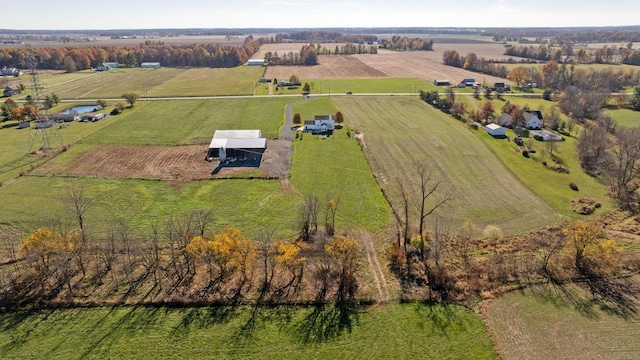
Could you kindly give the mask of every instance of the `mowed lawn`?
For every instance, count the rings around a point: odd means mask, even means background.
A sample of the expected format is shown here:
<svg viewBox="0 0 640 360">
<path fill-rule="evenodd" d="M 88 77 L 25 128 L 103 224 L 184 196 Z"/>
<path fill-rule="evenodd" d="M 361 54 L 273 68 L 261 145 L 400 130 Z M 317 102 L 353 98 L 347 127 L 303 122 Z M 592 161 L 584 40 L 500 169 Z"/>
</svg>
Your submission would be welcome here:
<svg viewBox="0 0 640 360">
<path fill-rule="evenodd" d="M 260 129 L 264 136 L 276 136 L 280 127 L 284 121 L 283 117 L 285 104 L 293 100 L 285 98 L 265 99 L 236 98 L 238 99 L 199 99 L 137 102 L 133 110 L 128 110 L 123 114 L 125 118 L 90 138 L 86 139 L 86 143 L 97 144 L 134 145 L 170 145 L 208 143 L 217 129 Z"/>
<path fill-rule="evenodd" d="M 483 325 L 478 316 L 464 308 L 453 306 L 406 304 L 367 308 L 351 319 L 351 329 L 338 330 L 338 318 L 320 317 L 314 323 L 311 308 L 284 307 L 263 309 L 259 311 L 253 328 L 247 325 L 252 312 L 250 308 L 188 308 L 180 309 L 135 307 L 52 310 L 30 313 L 0 314 L 0 356 L 4 359 L 44 358 L 51 359 L 117 358 L 128 359 L 168 359 L 177 358 L 200 359 L 208 358 L 223 359 L 413 359 L 496 359 L 496 355 Z M 330 334 L 325 338 L 316 340 L 313 336 L 323 332 Z"/>
<path fill-rule="evenodd" d="M 499 225 L 503 231 L 512 233 L 523 232 L 539 228 L 559 220 L 559 216 L 555 211 L 523 185 L 477 137 L 466 125 L 416 99 L 400 97 L 337 97 L 332 100 L 344 115 L 346 124 L 364 133 L 364 141 L 373 158 L 373 167 L 381 184 L 396 206 L 400 206 L 395 178 L 400 173 L 406 181 L 418 181 L 413 162 L 425 162 L 432 171 L 441 173 L 445 181 L 441 191 L 450 194 L 452 200 L 445 212 L 452 215 L 460 222 L 470 219 L 481 229 L 490 224 Z"/>
<path fill-rule="evenodd" d="M 282 193 L 280 182 L 271 180 L 217 180 L 193 182 L 176 186 L 162 181 L 118 179 L 40 177 L 19 177 L 12 185 L 0 187 L 0 202 L 11 205 L 11 211 L 3 212 L 0 216 L 0 223 L 10 224 L 27 231 L 50 224 L 52 220 L 71 220 L 70 214 L 66 214 L 62 201 L 63 195 L 68 188 L 72 186 L 84 188 L 85 195 L 92 199 L 93 204 L 86 216 L 86 225 L 89 230 L 100 234 L 111 221 L 123 221 L 136 231 L 147 232 L 153 223 L 163 224 L 169 215 L 179 216 L 195 209 L 210 208 L 214 210 L 213 227 L 218 230 L 226 226 L 236 226 L 251 238 L 263 228 L 275 229 L 278 235 L 289 236 L 293 234 L 294 215 L 300 199 L 294 195 Z"/>
<path fill-rule="evenodd" d="M 200 68 L 190 69 L 181 73 L 149 91 L 147 95 L 151 97 L 192 96 L 235 95 L 249 95 L 253 94 L 254 85 L 260 77 L 264 69 L 262 67 L 248 66 L 241 66 L 233 68 Z"/>
<path fill-rule="evenodd" d="M 632 312 L 623 316 L 614 314 L 619 308 L 601 306 L 587 293 L 571 287 L 565 292 L 559 289 L 539 287 L 523 292 L 513 292 L 490 302 L 486 309 L 487 326 L 492 333 L 499 352 L 504 359 L 638 359 L 640 355 L 640 319 L 636 313 Z M 637 309 L 640 304 L 636 303 L 631 309 Z"/>
<path fill-rule="evenodd" d="M 332 136 L 324 139 L 319 135 L 303 134 L 303 140 L 294 139 L 294 151 L 292 163 L 291 182 L 300 194 L 317 196 L 324 205 L 329 194 L 334 199 L 339 198 L 336 226 L 340 229 L 350 228 L 349 222 L 353 221 L 363 226 L 369 230 L 377 230 L 387 225 L 391 215 L 389 207 L 372 174 L 369 166 L 354 137 L 348 137 L 345 128 L 334 132 Z"/>
</svg>

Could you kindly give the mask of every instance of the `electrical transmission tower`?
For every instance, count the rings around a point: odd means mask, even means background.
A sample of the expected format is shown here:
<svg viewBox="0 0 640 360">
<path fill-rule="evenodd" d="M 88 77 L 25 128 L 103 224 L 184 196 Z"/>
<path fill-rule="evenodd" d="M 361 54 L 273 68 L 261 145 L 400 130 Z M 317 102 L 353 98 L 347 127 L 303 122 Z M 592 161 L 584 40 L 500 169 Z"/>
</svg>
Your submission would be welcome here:
<svg viewBox="0 0 640 360">
<path fill-rule="evenodd" d="M 30 45 L 27 45 L 28 52 L 26 60 L 30 72 L 31 84 L 31 98 L 30 102 L 36 109 L 35 119 L 32 119 L 34 124 L 30 129 L 29 146 L 29 153 L 33 153 L 38 150 L 42 150 L 43 154 L 47 154 L 52 147 L 52 140 L 59 148 L 63 146 L 62 138 L 59 132 L 59 126 L 56 126 L 55 122 L 49 119 L 48 112 L 48 107 L 41 91 L 46 87 L 40 81 L 37 69 L 37 63 Z"/>
</svg>

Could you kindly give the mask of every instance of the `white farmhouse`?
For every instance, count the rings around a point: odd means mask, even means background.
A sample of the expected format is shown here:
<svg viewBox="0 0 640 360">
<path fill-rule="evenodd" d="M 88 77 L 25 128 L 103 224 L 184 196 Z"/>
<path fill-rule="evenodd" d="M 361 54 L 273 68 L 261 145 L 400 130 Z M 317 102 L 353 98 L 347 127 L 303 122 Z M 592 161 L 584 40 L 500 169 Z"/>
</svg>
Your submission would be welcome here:
<svg viewBox="0 0 640 360">
<path fill-rule="evenodd" d="M 540 111 L 524 111 L 523 114 L 525 121 L 525 128 L 530 129 L 541 129 L 542 127 L 543 121 L 543 117 Z"/>
<path fill-rule="evenodd" d="M 304 125 L 303 132 L 320 133 L 324 133 L 335 130 L 334 120 L 332 115 L 318 115 L 312 120 L 305 120 Z"/>
</svg>

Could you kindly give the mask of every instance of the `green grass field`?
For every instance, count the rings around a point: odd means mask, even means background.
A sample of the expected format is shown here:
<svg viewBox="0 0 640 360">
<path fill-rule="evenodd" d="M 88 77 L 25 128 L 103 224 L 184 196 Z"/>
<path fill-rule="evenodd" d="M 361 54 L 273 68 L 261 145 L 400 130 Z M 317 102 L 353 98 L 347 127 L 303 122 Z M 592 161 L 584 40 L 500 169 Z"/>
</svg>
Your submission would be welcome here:
<svg viewBox="0 0 640 360">
<path fill-rule="evenodd" d="M 33 150 L 37 150 L 42 144 L 42 133 L 37 130 L 32 131 L 29 129 L 18 129 L 15 122 L 5 122 L 0 129 L 0 168 L 0 182 L 5 182 L 18 176 L 20 172 L 36 165 L 44 159 L 40 156 L 32 155 L 28 155 L 31 149 L 30 144 L 33 143 Z M 54 136 L 55 132 L 49 132 L 50 136 L 50 146 L 59 147 L 61 138 L 63 144 L 70 144 L 82 139 L 118 121 L 120 117 L 116 116 L 97 122 L 82 123 L 76 122 L 62 124 L 64 126 L 56 131 L 60 137 Z"/>
<path fill-rule="evenodd" d="M 617 109 L 613 110 L 607 110 L 607 114 L 614 120 L 616 121 L 619 126 L 631 128 L 632 127 L 636 127 L 640 126 L 640 113 L 627 109 Z"/>
<path fill-rule="evenodd" d="M 190 69 L 177 75 L 158 86 L 149 90 L 148 96 L 153 97 L 186 96 L 236 95 L 249 95 L 253 94 L 254 85 L 261 75 L 264 69 L 260 67 L 244 66 L 228 69 L 222 68 L 202 68 Z"/>
<path fill-rule="evenodd" d="M 490 302 L 486 311 L 486 318 L 501 357 L 508 359 L 568 359 L 572 358 L 589 359 L 637 359 L 640 352 L 640 345 L 638 341 L 640 321 L 636 313 L 625 313 L 624 309 L 598 303 L 591 295 L 572 286 L 564 290 L 540 287 L 525 291 L 511 293 Z M 623 311 L 616 316 L 617 309 Z"/>
<path fill-rule="evenodd" d="M 387 203 L 371 173 L 369 166 L 355 138 L 347 136 L 346 129 L 334 131 L 333 135 L 323 140 L 320 135 L 303 134 L 303 140 L 295 140 L 291 182 L 300 193 L 316 195 L 324 204 L 327 194 L 332 194 L 340 199 L 338 210 L 338 228 L 349 228 L 349 222 L 354 221 L 370 230 L 377 230 L 383 227 L 388 223 L 391 214 Z"/>
<path fill-rule="evenodd" d="M 495 139 L 480 128 L 478 136 L 495 154 L 517 178 L 539 197 L 549 204 L 554 210 L 570 218 L 583 217 L 571 211 L 570 200 L 580 197 L 597 198 L 602 204 L 602 208 L 597 211 L 595 215 L 601 214 L 605 211 L 615 208 L 615 204 L 607 195 L 606 186 L 594 178 L 584 173 L 578 161 L 575 150 L 576 146 L 576 139 L 565 137 L 566 141 L 557 143 L 557 151 L 554 151 L 554 157 L 558 159 L 560 164 L 570 170 L 569 174 L 556 172 L 542 166 L 543 156 L 549 167 L 553 165 L 550 155 L 543 155 L 546 148 L 546 143 L 528 139 L 525 144 L 531 143 L 536 152 L 528 159 L 515 150 L 518 146 L 506 139 Z M 568 187 L 571 182 L 575 183 L 579 189 L 578 193 Z M 507 134 L 511 139 L 515 137 L 514 133 L 509 130 Z"/>
<path fill-rule="evenodd" d="M 127 110 L 122 116 L 121 120 L 92 137 L 85 140 L 89 144 L 142 145 L 164 145 L 208 143 L 216 129 L 261 129 L 264 136 L 276 136 L 279 128 L 284 121 L 283 116 L 284 106 L 292 100 L 288 98 L 260 99 L 239 98 L 237 99 L 214 99 L 210 100 L 200 99 L 165 101 L 138 101 L 133 110 Z"/>
<path fill-rule="evenodd" d="M 559 220 L 558 215 L 546 204 L 520 183 L 482 142 L 466 125 L 416 99 L 401 97 L 343 97 L 334 99 L 335 104 L 345 115 L 345 123 L 364 133 L 364 141 L 373 158 L 373 167 L 382 186 L 386 188 L 387 194 L 395 197 L 395 174 L 403 174 L 407 181 L 415 181 L 415 171 L 412 165 L 414 161 L 428 162 L 430 168 L 441 172 L 453 200 L 449 212 L 461 222 L 467 219 L 473 220 L 481 229 L 490 224 L 496 224 L 507 232 L 521 232 L 536 229 Z M 396 198 L 396 206 L 400 206 Z"/>
<path fill-rule="evenodd" d="M 311 86 L 311 94 L 340 94 L 344 94 L 347 92 L 371 94 L 382 93 L 419 93 L 420 90 L 427 91 L 444 91 L 442 87 L 438 87 L 427 81 L 416 78 L 372 78 L 370 79 L 308 79 L 310 80 L 301 79 L 301 84 L 308 82 Z M 289 94 L 302 94 L 302 86 L 290 89 L 281 87 L 276 91 L 275 85 L 273 89 L 273 95 Z M 261 84 L 256 87 L 256 95 L 269 95 L 268 84 Z"/>
<path fill-rule="evenodd" d="M 491 346 L 491 342 L 479 317 L 468 310 L 457 306 L 431 306 L 415 304 L 366 308 L 356 317 L 352 318 L 350 331 L 339 331 L 335 322 L 328 318 L 320 318 L 315 324 L 312 319 L 312 309 L 288 307 L 261 310 L 257 315 L 254 328 L 246 327 L 251 315 L 251 308 L 187 308 L 183 309 L 128 307 L 111 309 L 103 308 L 44 311 L 30 314 L 16 313 L 0 315 L 0 356 L 5 359 L 33 358 L 44 357 L 51 359 L 117 358 L 138 359 L 160 358 L 273 359 L 407 359 L 426 358 L 449 359 L 495 359 L 496 355 Z M 330 334 L 322 341 L 318 341 L 312 336 L 323 330 Z"/>
<path fill-rule="evenodd" d="M 0 198 L 3 204 L 12 204 L 12 211 L 3 213 L 0 223 L 10 224 L 29 231 L 41 226 L 47 226 L 52 219 L 67 219 L 62 202 L 64 191 L 70 186 L 83 186 L 87 197 L 92 198 L 94 204 L 87 214 L 87 228 L 97 232 L 103 231 L 109 221 L 123 220 L 134 229 L 146 232 L 151 224 L 155 222 L 162 224 L 169 215 L 184 214 L 193 209 L 206 208 L 214 208 L 214 228 L 219 229 L 226 226 L 235 226 L 251 237 L 264 227 L 277 229 L 279 235 L 286 236 L 292 235 L 292 226 L 299 197 L 282 193 L 279 181 L 269 180 L 226 180 L 193 182 L 176 187 L 166 182 L 156 181 L 116 179 L 41 177 L 21 177 L 9 186 L 0 187 Z"/>
</svg>

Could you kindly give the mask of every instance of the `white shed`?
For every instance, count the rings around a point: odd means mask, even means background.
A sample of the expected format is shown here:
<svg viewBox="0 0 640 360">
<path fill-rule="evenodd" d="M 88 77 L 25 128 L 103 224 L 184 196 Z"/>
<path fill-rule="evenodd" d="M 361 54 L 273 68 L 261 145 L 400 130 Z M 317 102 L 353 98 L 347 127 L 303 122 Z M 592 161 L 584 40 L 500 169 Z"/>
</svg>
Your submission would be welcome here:
<svg viewBox="0 0 640 360">
<path fill-rule="evenodd" d="M 495 137 L 502 136 L 506 136 L 506 128 L 503 127 L 499 125 L 491 123 L 493 124 L 487 124 L 486 129 L 487 133 Z"/>
</svg>

